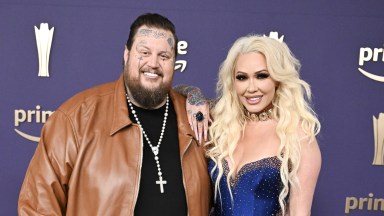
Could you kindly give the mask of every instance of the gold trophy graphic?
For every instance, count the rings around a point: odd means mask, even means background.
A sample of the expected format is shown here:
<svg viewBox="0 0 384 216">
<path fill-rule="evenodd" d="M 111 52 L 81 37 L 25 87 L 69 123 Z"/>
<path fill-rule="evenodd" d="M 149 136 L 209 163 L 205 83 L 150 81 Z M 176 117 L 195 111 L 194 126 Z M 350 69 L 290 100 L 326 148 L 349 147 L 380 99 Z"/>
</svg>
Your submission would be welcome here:
<svg viewBox="0 0 384 216">
<path fill-rule="evenodd" d="M 384 165 L 384 113 L 380 113 L 378 119 L 377 117 L 377 120 L 375 116 L 373 116 L 374 136 L 374 159 L 372 165 Z"/>
<path fill-rule="evenodd" d="M 47 23 L 41 23 L 40 25 L 40 29 L 39 29 L 35 26 L 34 25 L 38 53 L 39 65 L 39 69 L 38 76 L 41 77 L 49 77 L 49 62 L 50 52 L 52 41 L 54 31 L 54 27 L 53 26 L 50 30 Z"/>
</svg>

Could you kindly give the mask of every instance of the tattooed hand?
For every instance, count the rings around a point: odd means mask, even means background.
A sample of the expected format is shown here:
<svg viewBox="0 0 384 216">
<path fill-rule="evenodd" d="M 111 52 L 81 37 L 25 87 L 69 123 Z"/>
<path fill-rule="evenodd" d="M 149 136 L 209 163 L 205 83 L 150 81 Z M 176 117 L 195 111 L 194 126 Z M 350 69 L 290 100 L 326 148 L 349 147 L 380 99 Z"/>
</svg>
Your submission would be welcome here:
<svg viewBox="0 0 384 216">
<path fill-rule="evenodd" d="M 203 141 L 207 141 L 208 137 L 208 126 L 211 120 L 209 113 L 210 108 L 209 106 L 209 102 L 204 96 L 199 88 L 192 86 L 188 86 L 182 85 L 173 88 L 178 92 L 187 97 L 186 106 L 189 124 L 194 132 L 196 137 L 200 143 Z M 199 111 L 202 113 L 204 117 L 202 121 L 196 121 L 196 115 Z"/>
</svg>

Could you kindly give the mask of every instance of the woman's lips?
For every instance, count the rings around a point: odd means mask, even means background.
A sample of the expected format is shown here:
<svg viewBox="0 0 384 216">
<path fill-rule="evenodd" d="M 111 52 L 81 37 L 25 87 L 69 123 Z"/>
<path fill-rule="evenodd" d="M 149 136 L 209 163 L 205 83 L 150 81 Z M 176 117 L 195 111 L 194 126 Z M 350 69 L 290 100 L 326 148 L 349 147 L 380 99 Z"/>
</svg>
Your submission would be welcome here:
<svg viewBox="0 0 384 216">
<path fill-rule="evenodd" d="M 246 100 L 248 104 L 253 105 L 257 104 L 261 101 L 262 97 L 263 96 L 254 96 L 252 97 L 246 97 Z"/>
</svg>

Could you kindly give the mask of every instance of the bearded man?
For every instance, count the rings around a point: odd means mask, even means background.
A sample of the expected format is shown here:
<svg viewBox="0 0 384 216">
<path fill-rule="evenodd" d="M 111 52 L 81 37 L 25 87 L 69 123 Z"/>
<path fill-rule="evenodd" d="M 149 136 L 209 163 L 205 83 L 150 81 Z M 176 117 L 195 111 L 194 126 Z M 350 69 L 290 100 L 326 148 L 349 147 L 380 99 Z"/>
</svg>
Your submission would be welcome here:
<svg viewBox="0 0 384 216">
<path fill-rule="evenodd" d="M 174 25 L 167 18 L 157 14 L 145 14 L 140 16 L 132 23 L 124 54 L 124 71 L 117 81 L 91 88 L 76 95 L 60 106 L 44 125 L 40 141 L 28 168 L 20 194 L 18 210 L 19 215 L 167 215 L 208 215 L 211 202 L 211 192 L 206 160 L 203 147 L 194 136 L 188 121 L 185 104 L 185 97 L 172 90 L 172 83 L 178 42 Z"/>
</svg>

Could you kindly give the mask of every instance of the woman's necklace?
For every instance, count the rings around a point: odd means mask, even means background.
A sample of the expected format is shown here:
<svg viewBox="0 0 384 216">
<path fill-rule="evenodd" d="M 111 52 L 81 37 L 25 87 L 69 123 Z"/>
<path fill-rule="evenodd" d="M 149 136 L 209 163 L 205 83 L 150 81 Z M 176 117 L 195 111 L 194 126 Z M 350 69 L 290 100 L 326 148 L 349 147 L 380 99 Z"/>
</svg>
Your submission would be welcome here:
<svg viewBox="0 0 384 216">
<path fill-rule="evenodd" d="M 261 112 L 255 113 L 250 113 L 247 109 L 245 113 L 246 117 L 252 121 L 257 121 L 255 122 L 261 121 L 265 121 L 269 119 L 272 119 L 272 113 L 273 105 L 271 102 L 271 104 L 264 108 Z"/>
</svg>

